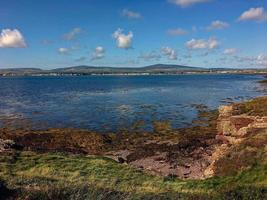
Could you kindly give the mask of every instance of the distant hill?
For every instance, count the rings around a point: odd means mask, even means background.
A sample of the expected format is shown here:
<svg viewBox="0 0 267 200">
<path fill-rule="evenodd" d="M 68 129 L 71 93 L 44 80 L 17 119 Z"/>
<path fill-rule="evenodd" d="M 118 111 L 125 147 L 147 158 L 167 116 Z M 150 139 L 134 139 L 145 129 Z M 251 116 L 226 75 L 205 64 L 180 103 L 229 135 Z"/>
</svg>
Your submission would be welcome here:
<svg viewBox="0 0 267 200">
<path fill-rule="evenodd" d="M 180 65 L 176 65 L 160 64 L 156 64 L 154 65 L 146 66 L 141 68 L 141 69 L 148 70 L 175 70 L 182 71 L 180 70 L 184 71 L 182 70 L 188 71 L 197 70 L 195 71 L 202 70 L 209 70 L 205 68 L 193 67 Z"/>
<path fill-rule="evenodd" d="M 177 65 L 157 64 L 156 65 L 152 65 L 143 67 L 133 68 L 134 67 L 126 68 L 110 67 L 102 66 L 104 67 L 88 66 L 76 66 L 65 68 L 58 68 L 50 71 L 53 71 L 51 72 L 66 73 L 134 73 L 151 72 L 149 73 L 156 72 L 166 72 L 185 71 L 191 71 L 208 70 L 204 68 L 201 68 Z"/>
</svg>

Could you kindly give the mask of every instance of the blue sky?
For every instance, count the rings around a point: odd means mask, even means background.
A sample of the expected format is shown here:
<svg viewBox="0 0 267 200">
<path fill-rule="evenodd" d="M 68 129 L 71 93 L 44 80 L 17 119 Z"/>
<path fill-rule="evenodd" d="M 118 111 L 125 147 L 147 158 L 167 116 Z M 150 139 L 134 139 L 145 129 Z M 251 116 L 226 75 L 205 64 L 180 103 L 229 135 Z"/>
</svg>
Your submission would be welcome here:
<svg viewBox="0 0 267 200">
<path fill-rule="evenodd" d="M 79 65 L 109 66 L 122 67 L 136 67 L 158 63 L 167 63 L 203 67 L 267 67 L 267 0 L 149 0 L 145 1 L 137 0 L 48 0 L 44 1 L 28 0 L 2 0 L 0 10 L 0 68 L 21 67 L 37 67 L 46 69 Z"/>
</svg>

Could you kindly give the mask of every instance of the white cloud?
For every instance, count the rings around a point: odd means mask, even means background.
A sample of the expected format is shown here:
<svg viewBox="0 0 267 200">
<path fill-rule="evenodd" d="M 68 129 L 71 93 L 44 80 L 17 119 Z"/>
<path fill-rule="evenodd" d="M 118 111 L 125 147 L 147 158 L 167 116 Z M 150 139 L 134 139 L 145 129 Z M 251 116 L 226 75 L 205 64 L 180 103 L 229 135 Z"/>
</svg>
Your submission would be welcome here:
<svg viewBox="0 0 267 200">
<path fill-rule="evenodd" d="M 94 51 L 92 55 L 91 60 L 101 59 L 104 58 L 105 54 L 105 50 L 104 47 L 100 46 L 97 46 Z"/>
<path fill-rule="evenodd" d="M 259 66 L 263 67 L 267 67 L 267 55 L 265 55 L 261 54 L 257 56 L 256 60 L 256 64 Z"/>
<path fill-rule="evenodd" d="M 232 55 L 236 53 L 237 51 L 237 49 L 233 48 L 228 48 L 226 49 L 225 49 L 223 53 L 227 55 Z"/>
<path fill-rule="evenodd" d="M 127 9 L 123 9 L 122 14 L 124 16 L 130 19 L 138 19 L 142 17 L 142 15 L 140 13 L 132 11 Z"/>
<path fill-rule="evenodd" d="M 263 21 L 267 21 L 267 13 L 265 12 L 263 7 L 260 7 L 256 8 L 251 8 L 248 10 L 242 13 L 242 14 L 238 19 L 238 21 L 250 21 L 248 20 L 261 22 Z"/>
<path fill-rule="evenodd" d="M 119 28 L 120 29 L 118 29 L 114 32 L 112 36 L 114 36 L 112 37 L 116 40 L 117 44 L 118 49 L 119 48 L 128 49 L 132 48 L 132 45 L 133 33 L 130 31 L 127 35 L 123 33 L 123 30 Z"/>
<path fill-rule="evenodd" d="M 195 40 L 197 39 L 191 39 L 190 41 L 186 42 L 186 45 L 188 49 L 215 49 L 219 47 L 219 43 L 217 39 L 213 38 L 211 38 L 207 40 L 203 39 Z"/>
<path fill-rule="evenodd" d="M 161 57 L 159 54 L 154 51 L 152 51 L 148 53 L 144 53 L 138 57 L 138 58 L 142 59 L 146 61 L 157 60 L 159 60 Z"/>
<path fill-rule="evenodd" d="M 216 30 L 225 29 L 229 27 L 229 24 L 225 22 L 218 20 L 214 21 L 206 28 L 209 30 Z"/>
<path fill-rule="evenodd" d="M 77 27 L 73 29 L 69 32 L 63 35 L 63 38 L 66 40 L 71 40 L 75 39 L 78 35 L 82 33 L 82 29 L 78 27 Z"/>
<path fill-rule="evenodd" d="M 164 56 L 168 56 L 166 57 L 170 60 L 177 60 L 177 54 L 175 50 L 169 47 L 163 47 L 162 46 L 161 51 Z"/>
<path fill-rule="evenodd" d="M 202 3 L 210 1 L 211 0 L 170 0 L 168 1 L 179 6 L 183 8 L 187 7 L 200 3 Z"/>
<path fill-rule="evenodd" d="M 58 52 L 61 54 L 65 54 L 65 55 L 69 53 L 70 51 L 70 49 L 68 48 L 62 47 L 58 49 Z"/>
<path fill-rule="evenodd" d="M 267 55 L 261 54 L 257 55 L 259 56 L 236 56 L 234 57 L 237 61 L 243 65 L 258 67 L 267 67 Z"/>
<path fill-rule="evenodd" d="M 181 28 L 176 28 L 178 29 L 171 29 L 167 31 L 168 34 L 173 36 L 177 36 L 184 35 L 188 33 L 187 31 Z"/>
<path fill-rule="evenodd" d="M 15 29 L 14 30 L 8 29 L 4 29 L 1 31 L 0 38 L 0 48 L 22 48 L 27 46 L 23 36 L 20 32 L 19 30 Z"/>
</svg>

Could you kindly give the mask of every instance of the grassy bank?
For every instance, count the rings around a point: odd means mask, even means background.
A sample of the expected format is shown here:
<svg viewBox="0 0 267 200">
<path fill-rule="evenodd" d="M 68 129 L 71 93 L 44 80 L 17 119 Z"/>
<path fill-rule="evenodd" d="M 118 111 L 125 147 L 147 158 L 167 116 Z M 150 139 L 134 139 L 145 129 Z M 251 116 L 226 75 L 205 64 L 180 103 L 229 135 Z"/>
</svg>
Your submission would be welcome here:
<svg viewBox="0 0 267 200">
<path fill-rule="evenodd" d="M 61 154 L 51 153 L 39 154 L 32 152 L 21 152 L 16 154 L 1 156 L 0 161 L 0 178 L 6 183 L 8 187 L 15 190 L 19 199 L 178 199 L 179 197 L 183 199 L 206 199 L 209 197 L 213 199 L 265 199 L 267 191 L 267 165 L 259 165 L 239 173 L 235 176 L 221 177 L 216 177 L 201 181 L 182 181 L 172 177 L 160 177 L 148 175 L 129 166 L 119 164 L 109 159 L 100 157 Z"/>
</svg>

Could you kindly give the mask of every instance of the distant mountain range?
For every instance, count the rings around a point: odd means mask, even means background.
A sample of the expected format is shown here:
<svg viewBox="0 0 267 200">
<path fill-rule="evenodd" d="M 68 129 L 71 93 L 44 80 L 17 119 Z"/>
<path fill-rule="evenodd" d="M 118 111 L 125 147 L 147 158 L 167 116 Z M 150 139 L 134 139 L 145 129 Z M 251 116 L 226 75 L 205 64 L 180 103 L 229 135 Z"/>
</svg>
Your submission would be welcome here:
<svg viewBox="0 0 267 200">
<path fill-rule="evenodd" d="M 4 76 L 13 75 L 82 75 L 105 74 L 161 74 L 174 74 L 191 73 L 195 73 L 226 72 L 233 72 L 235 71 L 240 72 L 244 71 L 261 72 L 267 72 L 267 70 L 251 69 L 217 68 L 206 68 L 194 67 L 179 65 L 156 64 L 148 66 L 135 68 L 132 67 L 130 68 L 108 67 L 104 66 L 103 67 L 99 66 L 86 66 L 84 65 L 80 66 L 76 66 L 64 68 L 58 68 L 50 70 L 45 70 L 37 68 L 20 68 L 0 69 L 0 75 Z"/>
</svg>

